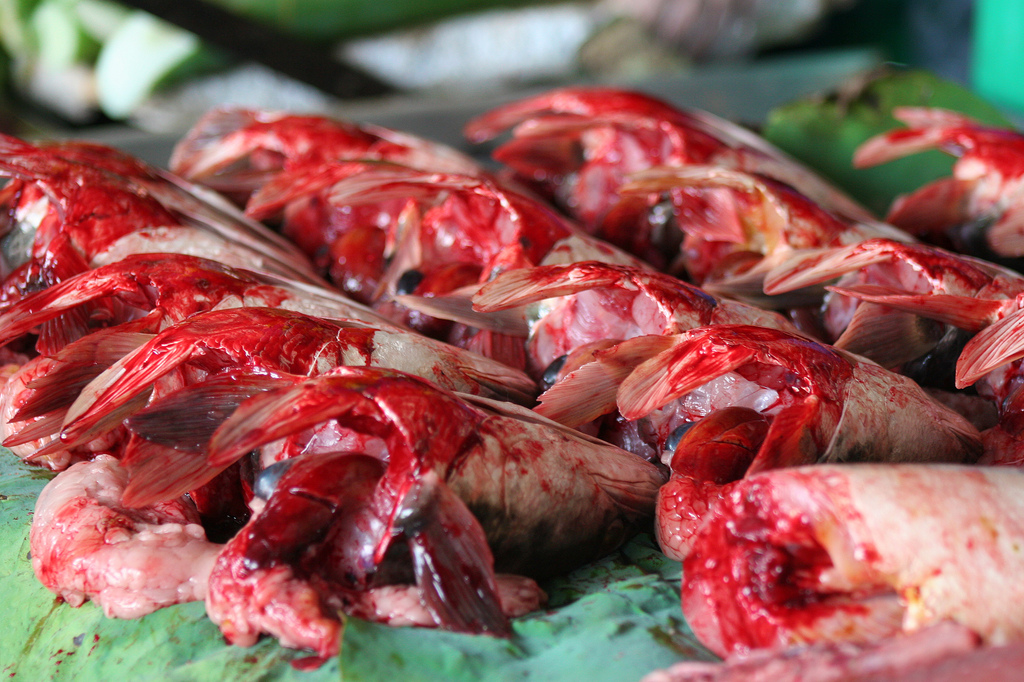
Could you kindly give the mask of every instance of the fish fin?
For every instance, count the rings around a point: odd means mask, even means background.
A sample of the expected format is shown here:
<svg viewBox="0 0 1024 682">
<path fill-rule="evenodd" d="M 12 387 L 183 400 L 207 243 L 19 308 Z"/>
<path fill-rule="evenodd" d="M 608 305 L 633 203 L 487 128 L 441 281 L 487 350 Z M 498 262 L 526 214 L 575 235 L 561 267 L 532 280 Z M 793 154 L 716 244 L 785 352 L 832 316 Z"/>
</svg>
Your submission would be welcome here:
<svg viewBox="0 0 1024 682">
<path fill-rule="evenodd" d="M 745 146 L 755 149 L 765 155 L 768 167 L 762 170 L 766 175 L 776 178 L 789 185 L 831 210 L 854 220 L 869 221 L 875 219 L 870 211 L 816 173 L 749 129 L 705 111 L 691 110 L 686 113 L 692 125 L 737 148 Z"/>
<path fill-rule="evenodd" d="M 39 448 L 29 456 L 24 459 L 29 462 L 33 462 L 38 461 L 64 451 L 75 445 L 73 444 L 70 445 L 65 443 L 58 437 L 51 440 L 47 443 Z M 44 422 L 49 420 L 40 420 Z"/>
<path fill-rule="evenodd" d="M 607 364 L 596 361 L 587 364 L 566 376 L 538 397 L 539 403 L 535 409 L 538 413 L 559 423 L 573 427 L 579 426 L 615 410 L 615 393 L 620 382 L 632 371 L 632 367 L 628 367 L 618 364 Z M 585 389 L 585 394 L 580 393 Z"/>
<path fill-rule="evenodd" d="M 374 165 L 372 161 L 326 161 L 316 159 L 312 161 L 295 161 L 286 169 L 276 173 L 270 179 L 252 194 L 246 204 L 245 214 L 256 220 L 265 220 L 280 215 L 286 205 L 298 199 L 322 193 L 334 184 Z"/>
<path fill-rule="evenodd" d="M 731 345 L 714 353 L 701 352 L 701 345 L 706 342 L 713 343 L 713 339 L 705 339 L 705 334 L 684 335 L 676 344 L 641 364 L 622 382 L 618 390 L 617 401 L 620 413 L 627 419 L 633 420 L 644 416 L 674 399 L 726 373 L 746 364 L 757 356 L 757 350 L 748 346 Z"/>
<path fill-rule="evenodd" d="M 821 398 L 810 394 L 805 399 L 782 410 L 773 417 L 772 422 L 756 456 L 746 471 L 747 477 L 766 470 L 816 463 L 821 453 L 819 447 L 815 444 L 811 427 L 820 421 Z"/>
<path fill-rule="evenodd" d="M 188 385 L 147 405 L 125 421 L 129 430 L 147 441 L 167 447 L 188 449 L 197 451 L 204 450 L 218 427 L 247 399 L 260 392 L 293 384 L 290 380 L 278 377 L 231 372 L 210 377 L 201 383 Z M 182 424 L 188 424 L 188 429 L 182 429 Z M 123 458 L 126 463 L 130 461 L 127 455 Z"/>
<path fill-rule="evenodd" d="M 412 553 L 414 573 L 424 604 L 442 628 L 453 631 L 507 637 L 511 635 L 511 626 L 501 607 L 494 571 L 494 560 L 482 527 L 461 499 L 432 472 L 425 472 L 409 490 L 397 515 L 398 529 L 406 531 Z"/>
<path fill-rule="evenodd" d="M 276 173 L 264 184 L 251 194 L 246 202 L 244 212 L 247 216 L 255 220 L 265 221 L 274 219 L 281 215 L 287 204 L 305 196 L 304 191 L 312 193 L 325 189 L 330 184 L 324 176 L 324 183 L 302 183 L 301 178 L 285 170 Z M 307 170 L 304 166 L 301 170 Z"/>
<path fill-rule="evenodd" d="M 753 205 L 759 205 L 767 217 L 777 220 L 786 220 L 786 212 L 773 186 L 756 175 L 719 167 L 696 164 L 678 168 L 660 167 L 637 172 L 619 191 L 624 195 L 673 192 L 673 203 L 698 201 L 700 211 L 686 211 L 686 216 L 677 215 L 678 227 L 688 234 L 711 241 L 741 244 L 747 241 L 744 217 L 754 211 Z"/>
<path fill-rule="evenodd" d="M 119 402 L 116 408 L 96 418 L 92 418 L 85 426 L 70 419 L 65 414 L 64 427 L 61 431 L 60 440 L 64 447 L 69 448 L 81 446 L 91 440 L 116 428 L 123 422 L 124 418 L 145 406 L 152 390 L 151 386 L 147 386 L 139 393 Z"/>
<path fill-rule="evenodd" d="M 122 504 L 128 507 L 143 507 L 174 499 L 205 484 L 217 476 L 227 465 L 220 467 L 211 466 L 202 452 L 192 449 L 179 449 L 138 438 L 132 438 L 125 448 L 121 464 L 129 471 L 129 480 L 122 497 Z"/>
<path fill-rule="evenodd" d="M 780 264 L 774 265 L 765 277 L 765 292 L 773 295 L 813 285 L 822 284 L 846 274 L 875 264 L 884 263 L 901 258 L 900 252 L 910 248 L 906 244 L 886 238 L 876 238 L 842 247 L 797 250 L 787 256 Z"/>
<path fill-rule="evenodd" d="M 473 285 L 451 292 L 434 296 L 422 296 L 407 294 L 394 296 L 395 301 L 406 307 L 437 318 L 449 320 L 480 329 L 498 332 L 515 336 L 526 337 L 529 333 L 529 326 L 523 309 L 514 309 L 498 311 L 490 311 L 478 310 L 474 304 L 474 295 L 480 285 Z"/>
<path fill-rule="evenodd" d="M 64 414 L 59 412 L 52 414 L 46 414 L 18 429 L 5 438 L 2 445 L 9 448 L 58 434 L 61 428 Z M 30 462 L 35 457 L 41 457 L 47 453 L 34 453 L 27 458 Z M 12 421 L 8 428 L 13 428 L 17 425 Z"/>
<path fill-rule="evenodd" d="M 467 375 L 474 377 L 476 381 L 496 395 L 507 395 L 518 402 L 532 402 L 536 394 L 536 383 L 523 372 L 527 362 L 525 345 L 523 337 L 487 330 L 480 330 L 465 341 L 465 349 L 478 355 L 492 359 L 498 364 L 509 368 L 508 372 L 496 372 L 490 368 L 483 368 L 479 373 L 467 367 Z"/>
<path fill-rule="evenodd" d="M 363 397 L 356 388 L 344 383 L 344 378 L 324 375 L 312 380 L 285 386 L 283 380 L 278 389 L 256 394 L 241 404 L 216 430 L 208 443 L 209 462 L 214 466 L 226 465 L 262 445 L 300 430 L 347 413 L 357 416 L 368 415 L 371 419 L 376 418 L 377 412 L 371 401 Z"/>
<path fill-rule="evenodd" d="M 596 288 L 620 286 L 627 277 L 622 270 L 602 263 L 582 262 L 569 265 L 548 265 L 508 270 L 484 285 L 474 297 L 473 302 L 476 309 L 490 312 L 534 303 L 550 298 L 565 296 Z"/>
<path fill-rule="evenodd" d="M 802 249 L 791 254 L 781 263 L 773 267 L 764 277 L 764 292 L 769 295 L 775 295 L 826 282 L 837 278 L 848 270 L 845 261 L 835 249 L 824 248 L 820 249 Z M 847 249 L 841 249 L 845 256 Z"/>
<path fill-rule="evenodd" d="M 538 398 L 540 404 L 534 410 L 540 414 L 564 425 L 575 427 L 614 411 L 616 407 L 616 394 L 621 384 L 640 364 L 657 355 L 676 342 L 674 336 L 651 335 L 629 339 L 606 350 L 595 353 L 595 360 L 583 365 L 559 380 Z"/>
<path fill-rule="evenodd" d="M 998 219 L 988 230 L 986 234 L 987 239 L 993 251 L 1000 256 L 1007 257 L 1017 257 L 1024 256 L 1024 211 L 1018 206 L 1009 206 Z"/>
<path fill-rule="evenodd" d="M 562 109 L 553 109 L 558 104 L 550 101 L 555 93 L 546 93 L 542 95 L 504 104 L 489 110 L 473 118 L 464 125 L 463 134 L 470 142 L 477 144 L 493 139 L 514 126 L 529 119 L 548 116 L 552 110 L 562 113 Z"/>
<path fill-rule="evenodd" d="M 884 367 L 892 369 L 903 363 L 919 357 L 931 351 L 941 339 L 945 331 L 941 324 L 914 314 L 869 302 L 862 302 L 857 307 L 849 324 L 835 343 L 836 347 L 870 359 Z"/>
<path fill-rule="evenodd" d="M 196 350 L 192 343 L 166 344 L 160 347 L 164 352 L 157 354 L 149 353 L 148 342 L 120 359 L 100 374 L 85 387 L 68 409 L 62 436 L 65 443 L 78 445 L 114 427 L 145 405 L 152 391 L 154 382 L 192 357 Z"/>
<path fill-rule="evenodd" d="M 68 406 L 72 403 L 77 394 L 73 388 L 84 386 L 90 379 L 86 377 L 81 385 L 74 381 L 46 380 L 48 376 L 44 375 L 38 378 L 46 381 L 39 382 L 41 388 L 35 389 L 31 387 L 21 395 L 23 400 L 19 408 L 10 419 L 11 423 L 44 417 L 58 416 L 62 423 Z M 57 391 L 49 390 L 55 387 L 61 389 Z"/>
<path fill-rule="evenodd" d="M 173 174 L 153 168 L 154 179 L 141 182 L 144 190 L 167 207 L 183 216 L 182 223 L 209 232 L 261 254 L 274 261 L 276 265 L 294 279 L 320 284 L 322 280 L 312 272 L 312 267 L 306 256 L 300 252 L 287 238 L 245 215 L 222 195 L 207 187 L 192 184 Z"/>
<path fill-rule="evenodd" d="M 820 304 L 824 291 L 820 286 L 807 286 L 770 294 L 766 293 L 765 275 L 769 270 L 759 265 L 742 272 L 715 277 L 704 281 L 701 286 L 705 291 L 719 298 L 730 298 L 763 308 L 775 310 Z"/>
<path fill-rule="evenodd" d="M 956 387 L 961 388 L 971 385 L 986 374 L 1000 366 L 1020 358 L 1024 356 L 1024 310 L 1018 310 L 976 334 L 965 346 L 958 359 L 956 370 Z"/>
<path fill-rule="evenodd" d="M 242 130 L 258 122 L 258 114 L 254 110 L 238 108 L 215 108 L 203 115 L 186 135 L 174 146 L 168 166 L 180 176 L 193 180 L 212 175 L 236 161 L 249 150 L 237 140 L 237 136 L 230 138 L 231 134 Z M 233 144 L 225 144 L 225 138 L 229 139 Z"/>
<path fill-rule="evenodd" d="M 86 303 L 78 307 L 64 312 L 57 317 L 41 321 L 38 327 L 38 338 L 36 344 L 36 350 L 42 355 L 52 355 L 71 343 L 86 336 L 91 331 L 90 322 L 95 312 L 105 307 L 97 303 Z"/>
<path fill-rule="evenodd" d="M 895 107 L 892 113 L 894 118 L 912 129 L 935 128 L 979 127 L 983 125 L 977 120 L 962 113 L 940 107 L 918 106 L 907 105 Z"/>
<path fill-rule="evenodd" d="M 69 234 L 65 232 L 61 232 L 48 243 L 45 256 L 39 268 L 39 280 L 48 286 L 70 279 L 91 269 L 89 262 L 73 243 Z"/>
<path fill-rule="evenodd" d="M 529 177 L 539 173 L 546 174 L 572 171 L 579 163 L 579 126 L 546 126 L 538 122 L 528 129 L 522 128 L 518 129 L 528 133 L 510 139 L 499 146 L 492 152 L 492 159 L 514 169 L 525 177 Z"/>
<path fill-rule="evenodd" d="M 49 303 L 51 298 L 49 290 L 59 288 L 62 284 L 55 284 L 43 291 L 23 298 L 6 308 L 0 319 L 0 346 L 31 332 L 45 321 L 60 314 L 60 310 L 53 312 Z M 61 337 L 59 329 L 51 328 L 46 330 L 49 340 L 44 340 L 40 329 L 40 339 L 35 346 L 41 355 L 52 355 L 60 346 Z M 86 321 L 80 316 L 67 316 L 67 323 L 77 330 L 86 326 Z M 76 337 L 82 335 L 71 330 L 64 337 Z"/>
<path fill-rule="evenodd" d="M 483 183 L 480 176 L 470 176 L 458 173 L 436 173 L 394 163 L 376 162 L 373 167 L 368 167 L 362 172 L 336 182 L 329 190 L 329 200 L 334 204 L 346 204 L 355 206 L 393 201 L 407 201 L 412 204 L 433 201 L 447 192 L 460 193 L 471 193 Z"/>
<path fill-rule="evenodd" d="M 889 162 L 910 155 L 934 149 L 941 141 L 944 134 L 939 128 L 933 128 L 929 126 L 912 130 L 901 129 L 882 133 L 868 139 L 855 150 L 852 161 L 855 168 L 866 168 Z"/>
<path fill-rule="evenodd" d="M 747 241 L 743 217 L 745 210 L 749 210 L 744 202 L 740 202 L 736 189 L 730 185 L 720 186 L 711 185 L 706 187 L 697 184 L 696 190 L 691 190 L 691 194 L 696 191 L 701 211 L 687 212 L 685 219 L 677 216 L 680 228 L 687 234 L 709 241 L 742 244 Z"/>
<path fill-rule="evenodd" d="M 113 328 L 96 331 L 67 346 L 53 356 L 53 366 L 44 374 L 36 376 L 25 385 L 29 392 L 13 417 L 13 421 L 28 419 L 58 411 L 63 415 L 87 384 L 116 362 L 152 337 L 146 333 L 124 332 Z"/>
<path fill-rule="evenodd" d="M 114 314 L 108 303 L 97 300 L 114 293 L 124 283 L 108 277 L 95 277 L 94 270 L 90 270 L 50 286 L 43 290 L 23 298 L 6 308 L 0 318 L 0 345 L 29 332 L 33 328 L 42 324 L 37 349 L 42 355 L 51 355 L 67 344 L 82 337 L 95 328 L 94 319 L 101 316 L 96 314 L 103 310 L 102 317 L 113 318 Z"/>
<path fill-rule="evenodd" d="M 892 204 L 886 217 L 886 221 L 914 235 L 942 234 L 951 228 L 966 222 L 969 218 L 968 206 L 972 187 L 969 183 L 952 176 L 947 178 L 940 178 L 910 193 L 897 197 Z"/>
<path fill-rule="evenodd" d="M 999 318 L 1007 306 L 1007 300 L 986 299 L 946 294 L 929 293 L 923 294 L 910 293 L 903 290 L 875 285 L 857 285 L 855 286 L 832 286 L 827 288 L 842 295 L 904 311 L 921 317 L 925 317 L 969 331 L 977 331 L 988 326 L 991 321 Z"/>
</svg>

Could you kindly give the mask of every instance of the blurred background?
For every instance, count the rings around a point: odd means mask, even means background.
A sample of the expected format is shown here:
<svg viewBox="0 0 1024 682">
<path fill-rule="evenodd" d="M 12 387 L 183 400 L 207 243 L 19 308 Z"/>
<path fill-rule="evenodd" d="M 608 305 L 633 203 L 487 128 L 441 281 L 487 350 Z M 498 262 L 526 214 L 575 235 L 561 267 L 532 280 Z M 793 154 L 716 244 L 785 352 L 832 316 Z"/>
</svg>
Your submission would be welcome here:
<svg viewBox="0 0 1024 682">
<path fill-rule="evenodd" d="M 567 2 L 527 0 L 93 0 L 0 0 L 0 88 L 3 114 L 0 127 L 16 134 L 76 134 L 153 137 L 178 135 L 213 105 L 230 104 L 329 113 L 404 129 L 455 144 L 466 116 L 530 91 L 572 81 L 637 86 L 681 105 L 699 107 L 755 127 L 772 107 L 801 96 L 834 88 L 887 62 L 921 68 L 978 90 L 1012 113 L 1022 104 L 1007 70 L 1023 48 L 1016 0 L 601 0 Z"/>
</svg>

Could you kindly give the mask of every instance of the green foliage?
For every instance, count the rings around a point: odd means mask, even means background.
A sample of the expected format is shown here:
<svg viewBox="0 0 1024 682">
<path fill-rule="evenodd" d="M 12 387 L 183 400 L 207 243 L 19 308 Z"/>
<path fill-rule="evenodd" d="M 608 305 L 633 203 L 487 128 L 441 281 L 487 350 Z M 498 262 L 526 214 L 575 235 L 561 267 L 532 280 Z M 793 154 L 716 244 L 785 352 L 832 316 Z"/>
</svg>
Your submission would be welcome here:
<svg viewBox="0 0 1024 682">
<path fill-rule="evenodd" d="M 312 40 L 326 41 L 387 30 L 438 19 L 461 13 L 499 7 L 508 7 L 538 4 L 544 0 L 392 0 L 388 2 L 369 2 L 365 0 L 292 0 L 286 3 L 275 0 L 213 0 L 214 3 L 239 14 L 277 27 L 295 36 Z"/>
<path fill-rule="evenodd" d="M 919 154 L 869 169 L 854 169 L 851 157 L 858 146 L 872 136 L 902 126 L 891 115 L 893 108 L 899 106 L 933 106 L 959 111 L 992 125 L 1010 125 L 1008 121 L 998 109 L 962 87 L 923 71 L 887 71 L 823 97 L 814 97 L 787 104 L 770 111 L 762 133 L 769 141 L 821 173 L 880 215 L 884 215 L 894 198 L 949 173 L 954 159 L 938 151 Z"/>
</svg>

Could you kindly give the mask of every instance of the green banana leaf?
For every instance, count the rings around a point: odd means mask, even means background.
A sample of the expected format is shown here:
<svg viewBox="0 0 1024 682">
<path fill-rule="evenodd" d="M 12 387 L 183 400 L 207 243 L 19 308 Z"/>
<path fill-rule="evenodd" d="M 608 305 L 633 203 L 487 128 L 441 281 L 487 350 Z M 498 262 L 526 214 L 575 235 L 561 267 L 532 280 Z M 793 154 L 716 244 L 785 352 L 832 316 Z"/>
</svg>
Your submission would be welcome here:
<svg viewBox="0 0 1024 682">
<path fill-rule="evenodd" d="M 550 596 L 547 610 L 515 620 L 513 638 L 506 640 L 410 628 L 392 628 L 348 618 L 339 656 L 310 671 L 310 654 L 285 649 L 268 637 L 249 649 L 226 645 L 200 603 L 177 605 L 136 620 L 107 619 L 91 602 L 75 609 L 57 599 L 34 578 L 29 555 L 29 527 L 36 497 L 53 474 L 23 463 L 8 451 L 0 449 L 0 613 L 5 621 L 0 629 L 0 676 L 5 680 L 72 680 L 79 682 L 110 679 L 112 672 L 133 682 L 160 681 L 250 680 L 312 682 L 340 679 L 365 682 L 404 680 L 547 680 L 586 679 L 590 682 L 636 681 L 646 673 L 682 659 L 714 660 L 714 656 L 698 644 L 682 619 L 678 596 L 680 566 L 662 555 L 649 535 L 639 536 L 613 555 L 543 586 Z"/>
<path fill-rule="evenodd" d="M 545 0 L 392 0 L 388 2 L 374 2 L 366 0 L 293 0 L 289 2 L 274 0 L 212 0 L 215 4 L 244 16 L 279 28 L 295 36 L 316 41 L 327 41 L 398 28 L 439 19 L 462 13 L 496 8 L 542 4 Z"/>
<path fill-rule="evenodd" d="M 891 116 L 893 108 L 899 106 L 933 106 L 959 111 L 991 125 L 1009 126 L 1010 122 L 997 108 L 961 86 L 921 70 L 894 71 L 886 70 L 827 95 L 797 100 L 769 111 L 762 133 L 769 141 L 830 179 L 879 215 L 884 215 L 894 198 L 950 173 L 953 161 L 949 155 L 936 151 L 918 154 L 869 169 L 855 169 L 852 165 L 853 151 L 870 137 L 903 126 Z"/>
</svg>

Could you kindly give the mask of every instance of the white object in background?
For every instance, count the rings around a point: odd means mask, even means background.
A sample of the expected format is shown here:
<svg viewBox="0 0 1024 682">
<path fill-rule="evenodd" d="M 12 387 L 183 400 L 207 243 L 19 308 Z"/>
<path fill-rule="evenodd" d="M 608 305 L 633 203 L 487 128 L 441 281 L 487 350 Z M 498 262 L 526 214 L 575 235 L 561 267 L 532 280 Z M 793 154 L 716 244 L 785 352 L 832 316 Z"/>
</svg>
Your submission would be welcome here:
<svg viewBox="0 0 1024 682">
<path fill-rule="evenodd" d="M 603 0 L 602 5 L 612 14 L 635 17 L 657 36 L 692 58 L 702 60 L 750 55 L 759 49 L 785 43 L 804 37 L 813 30 L 829 12 L 852 5 L 854 0 L 694 0 Z"/>
<path fill-rule="evenodd" d="M 428 27 L 406 30 L 344 43 L 339 49 L 341 58 L 400 88 L 407 89 L 445 88 L 464 89 L 497 89 L 510 83 L 553 78 L 570 74 L 575 70 L 577 53 L 585 41 L 607 21 L 607 15 L 597 11 L 592 3 L 567 3 L 522 9 L 484 11 L 439 22 Z"/>
</svg>

